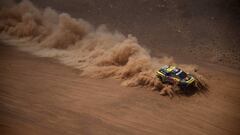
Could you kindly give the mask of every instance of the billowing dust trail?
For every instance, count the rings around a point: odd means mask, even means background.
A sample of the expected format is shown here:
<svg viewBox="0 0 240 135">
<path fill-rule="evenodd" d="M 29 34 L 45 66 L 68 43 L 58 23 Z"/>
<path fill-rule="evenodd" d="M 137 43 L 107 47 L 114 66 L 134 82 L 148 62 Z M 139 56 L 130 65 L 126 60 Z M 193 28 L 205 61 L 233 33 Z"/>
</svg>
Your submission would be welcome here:
<svg viewBox="0 0 240 135">
<path fill-rule="evenodd" d="M 0 29 L 2 38 L 8 34 L 8 42 L 14 41 L 14 44 L 18 44 L 22 50 L 28 51 L 36 55 L 44 57 L 53 57 L 59 60 L 60 62 L 81 70 L 83 76 L 98 78 L 106 78 L 110 77 L 120 79 L 122 80 L 122 84 L 126 86 L 145 86 L 163 88 L 163 86 L 159 80 L 155 76 L 155 71 L 161 66 L 167 64 L 174 64 L 173 58 L 166 57 L 160 58 L 156 58 L 152 57 L 147 49 L 139 45 L 137 38 L 131 35 L 125 36 L 118 31 L 110 32 L 105 25 L 95 27 L 83 19 L 72 18 L 69 14 L 63 13 L 60 14 L 50 8 L 42 9 L 37 8 L 30 2 L 26 0 L 18 4 L 14 4 L 11 8 L 3 8 L 0 13 Z M 178 65 L 188 72 L 193 72 L 197 66 L 189 65 Z M 204 82 L 201 75 L 194 73 L 202 83 L 198 83 L 203 86 Z"/>
</svg>

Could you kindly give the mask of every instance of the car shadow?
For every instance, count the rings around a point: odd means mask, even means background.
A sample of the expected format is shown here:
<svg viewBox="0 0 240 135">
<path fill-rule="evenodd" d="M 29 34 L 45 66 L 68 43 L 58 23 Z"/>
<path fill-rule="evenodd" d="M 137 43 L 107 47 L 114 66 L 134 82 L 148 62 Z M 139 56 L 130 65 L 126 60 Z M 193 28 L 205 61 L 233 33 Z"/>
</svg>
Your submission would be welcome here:
<svg viewBox="0 0 240 135">
<path fill-rule="evenodd" d="M 208 88 L 209 87 L 204 87 L 200 88 L 192 86 L 193 87 L 184 88 L 186 89 L 181 89 L 180 92 L 176 92 L 178 95 L 190 97 L 197 94 L 198 95 L 203 95 L 207 96 L 209 91 Z"/>
</svg>

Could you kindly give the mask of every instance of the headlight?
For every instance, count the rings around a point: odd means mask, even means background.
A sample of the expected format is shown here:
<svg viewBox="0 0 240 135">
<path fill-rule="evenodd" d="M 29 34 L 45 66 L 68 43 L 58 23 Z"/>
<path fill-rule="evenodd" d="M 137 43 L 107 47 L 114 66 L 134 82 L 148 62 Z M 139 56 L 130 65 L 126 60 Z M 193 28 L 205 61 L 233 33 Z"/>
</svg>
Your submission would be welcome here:
<svg viewBox="0 0 240 135">
<path fill-rule="evenodd" d="M 181 81 L 179 82 L 183 84 L 187 82 L 185 80 L 181 80 Z"/>
</svg>

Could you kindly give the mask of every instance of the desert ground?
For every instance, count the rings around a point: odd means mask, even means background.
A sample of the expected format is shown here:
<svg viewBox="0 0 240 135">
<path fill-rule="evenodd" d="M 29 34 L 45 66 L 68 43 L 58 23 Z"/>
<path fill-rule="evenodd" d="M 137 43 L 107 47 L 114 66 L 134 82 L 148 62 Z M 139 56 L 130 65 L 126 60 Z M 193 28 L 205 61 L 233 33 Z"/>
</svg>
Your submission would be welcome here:
<svg viewBox="0 0 240 135">
<path fill-rule="evenodd" d="M 74 135 L 119 135 L 142 135 L 186 135 L 190 134 L 199 135 L 240 135 L 240 99 L 239 40 L 239 3 L 233 0 L 226 3 L 222 0 L 204 0 L 200 2 L 188 0 L 171 1 L 163 0 L 156 0 L 148 1 L 144 0 L 116 1 L 105 0 L 101 1 L 91 0 L 84 0 L 80 1 L 74 0 L 53 0 L 45 1 L 31 0 L 39 8 L 51 7 L 59 12 L 65 12 L 76 18 L 80 17 L 95 25 L 105 24 L 112 30 L 121 31 L 124 35 L 131 34 L 137 37 L 139 43 L 149 50 L 151 56 L 157 57 L 170 56 L 174 58 L 177 63 L 190 64 L 197 64 L 200 72 L 207 80 L 209 87 L 207 92 L 190 95 L 177 95 L 173 98 L 159 95 L 159 92 L 143 87 L 125 87 L 120 84 L 120 80 L 111 78 L 99 79 L 81 76 L 82 71 L 64 64 L 53 58 L 39 57 L 16 47 L 13 43 L 0 41 L 0 133 L 4 135 L 55 135 L 65 134 Z"/>
</svg>

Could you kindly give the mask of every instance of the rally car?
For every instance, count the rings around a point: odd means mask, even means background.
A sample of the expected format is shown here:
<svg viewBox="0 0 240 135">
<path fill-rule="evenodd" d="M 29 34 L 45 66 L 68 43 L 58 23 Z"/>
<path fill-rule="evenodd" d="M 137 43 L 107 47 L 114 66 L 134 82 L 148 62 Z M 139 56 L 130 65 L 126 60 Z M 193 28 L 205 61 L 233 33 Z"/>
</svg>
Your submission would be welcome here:
<svg viewBox="0 0 240 135">
<path fill-rule="evenodd" d="M 157 71 L 157 77 L 163 82 L 161 83 L 177 84 L 180 88 L 184 89 L 188 87 L 188 86 L 192 86 L 195 82 L 196 80 L 192 75 L 185 72 L 179 68 L 175 66 L 170 65 L 166 65 L 164 66 Z"/>
</svg>

